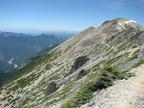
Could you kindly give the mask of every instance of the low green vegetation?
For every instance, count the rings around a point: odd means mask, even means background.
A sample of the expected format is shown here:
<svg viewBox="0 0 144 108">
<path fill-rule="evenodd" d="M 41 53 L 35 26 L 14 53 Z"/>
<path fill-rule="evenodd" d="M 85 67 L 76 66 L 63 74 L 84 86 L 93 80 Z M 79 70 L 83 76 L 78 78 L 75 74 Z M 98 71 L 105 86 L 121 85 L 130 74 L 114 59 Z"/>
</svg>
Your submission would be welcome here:
<svg viewBox="0 0 144 108">
<path fill-rule="evenodd" d="M 11 72 L 5 81 L 5 84 L 12 82 L 12 81 L 17 79 L 24 75 L 25 74 L 26 74 L 33 71 L 34 69 L 43 64 L 47 64 L 46 66 L 46 70 L 50 69 L 52 67 L 49 63 L 48 65 L 47 63 L 53 60 L 58 57 L 58 53 L 49 53 L 51 54 L 46 54 L 39 57 L 35 60 L 31 62 L 27 65 L 20 69 L 16 70 L 13 72 Z"/>
<path fill-rule="evenodd" d="M 118 56 L 114 58 L 113 58 L 106 62 L 109 64 L 110 64 L 110 65 L 124 57 L 128 55 L 127 54 L 123 54 Z"/>
<path fill-rule="evenodd" d="M 14 102 L 20 98 L 21 97 L 18 97 L 10 101 L 10 104 Z"/>
<path fill-rule="evenodd" d="M 29 102 L 30 98 L 25 98 L 27 99 L 23 99 L 25 100 L 21 102 L 21 104 L 22 106 Z"/>
<path fill-rule="evenodd" d="M 138 45 L 133 45 L 132 48 L 134 48 L 138 47 Z"/>
<path fill-rule="evenodd" d="M 113 85 L 113 81 L 117 79 L 122 79 L 126 77 L 128 75 L 124 72 L 121 72 L 117 69 L 119 68 L 115 66 L 111 67 L 113 66 L 107 66 L 103 68 L 100 73 L 97 77 L 97 78 L 95 77 L 92 81 L 87 83 L 85 87 L 81 89 L 80 90 L 74 97 L 62 105 L 61 108 L 71 108 L 78 107 L 88 102 L 92 99 L 93 95 L 94 92 L 98 90 L 104 89 L 112 85 Z"/>
<path fill-rule="evenodd" d="M 136 55 L 131 55 L 133 56 L 129 58 L 124 62 L 128 62 L 134 59 L 138 58 L 138 54 L 134 54 Z"/>
<path fill-rule="evenodd" d="M 31 84 L 31 82 L 32 84 L 34 80 L 38 79 L 41 74 L 41 73 L 37 74 L 32 74 L 29 76 L 25 78 L 22 78 L 16 81 L 14 85 L 13 87 L 12 85 L 11 89 L 10 87 L 8 91 L 10 92 L 11 91 L 15 91 L 19 89 L 20 88 L 24 88 L 26 86 Z"/>
<path fill-rule="evenodd" d="M 59 74 L 57 74 L 49 78 L 49 81 L 54 80 L 59 80 L 57 79 L 61 78 Z"/>
<path fill-rule="evenodd" d="M 5 97 L 1 100 L 4 101 L 7 99 L 12 98 L 14 97 L 11 95 L 9 95 Z"/>
<path fill-rule="evenodd" d="M 52 65 L 51 64 L 47 64 L 46 66 L 46 70 L 47 70 L 51 69 Z"/>
<path fill-rule="evenodd" d="M 87 75 L 87 74 L 92 70 L 88 69 L 84 71 L 84 75 L 83 76 Z"/>
<path fill-rule="evenodd" d="M 128 48 L 127 45 L 123 44 L 120 46 L 119 46 L 117 50 L 120 52 Z"/>
<path fill-rule="evenodd" d="M 142 50 L 139 49 L 135 51 L 132 55 L 132 56 L 137 54 Z"/>
<path fill-rule="evenodd" d="M 140 61 L 133 65 L 132 68 L 135 68 L 144 63 L 144 60 L 140 60 Z"/>
</svg>

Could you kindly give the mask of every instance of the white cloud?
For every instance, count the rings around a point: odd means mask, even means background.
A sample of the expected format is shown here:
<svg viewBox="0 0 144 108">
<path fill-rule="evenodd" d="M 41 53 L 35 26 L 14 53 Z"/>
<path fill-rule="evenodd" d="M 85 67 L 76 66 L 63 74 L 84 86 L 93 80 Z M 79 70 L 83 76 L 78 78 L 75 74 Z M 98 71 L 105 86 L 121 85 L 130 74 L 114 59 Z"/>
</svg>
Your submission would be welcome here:
<svg viewBox="0 0 144 108">
<path fill-rule="evenodd" d="M 126 0 L 116 0 L 114 1 L 106 1 L 104 5 L 105 7 L 115 9 L 122 9 L 128 5 L 136 5 L 141 7 L 144 8 L 144 0 L 130 1 L 132 2 L 130 2 Z"/>
<path fill-rule="evenodd" d="M 105 3 L 105 6 L 109 8 L 119 9 L 125 6 L 126 5 L 125 1 L 127 0 L 119 0 L 115 1 L 112 1 Z"/>
</svg>

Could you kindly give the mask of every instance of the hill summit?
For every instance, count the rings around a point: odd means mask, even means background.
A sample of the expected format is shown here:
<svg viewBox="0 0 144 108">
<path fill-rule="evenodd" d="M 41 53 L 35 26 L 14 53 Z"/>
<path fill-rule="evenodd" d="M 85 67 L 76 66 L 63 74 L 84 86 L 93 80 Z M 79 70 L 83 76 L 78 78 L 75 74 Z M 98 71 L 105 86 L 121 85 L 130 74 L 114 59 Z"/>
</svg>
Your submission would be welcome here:
<svg viewBox="0 0 144 108">
<path fill-rule="evenodd" d="M 16 107 L 25 108 L 78 108 L 76 107 L 85 108 L 133 108 L 141 108 L 143 104 L 143 92 L 141 92 L 143 89 L 143 84 L 142 80 L 144 76 L 144 73 L 141 71 L 144 67 L 142 64 L 144 63 L 144 27 L 138 24 L 132 20 L 121 18 L 117 18 L 117 19 L 105 21 L 100 27 L 96 28 L 94 27 L 90 27 L 61 44 L 48 53 L 45 54 L 28 65 L 12 74 L 2 87 L 0 97 L 1 99 L 0 104 L 2 108 Z"/>
</svg>

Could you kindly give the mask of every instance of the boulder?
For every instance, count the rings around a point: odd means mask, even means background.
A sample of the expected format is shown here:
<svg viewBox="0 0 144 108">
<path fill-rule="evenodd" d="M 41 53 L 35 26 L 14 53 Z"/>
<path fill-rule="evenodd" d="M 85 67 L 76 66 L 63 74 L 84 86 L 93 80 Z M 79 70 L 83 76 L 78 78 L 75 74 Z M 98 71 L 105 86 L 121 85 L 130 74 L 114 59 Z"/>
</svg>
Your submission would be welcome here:
<svg viewBox="0 0 144 108">
<path fill-rule="evenodd" d="M 85 72 L 83 69 L 79 72 L 79 73 L 76 79 L 76 81 L 80 79 L 84 76 Z"/>
<path fill-rule="evenodd" d="M 49 96 L 50 95 L 57 90 L 57 86 L 55 82 L 50 82 L 48 85 L 47 89 L 46 90 L 46 96 Z"/>
<path fill-rule="evenodd" d="M 77 70 L 79 68 L 85 64 L 88 60 L 89 59 L 85 56 L 80 56 L 82 57 L 78 57 L 71 68 L 70 72 L 68 72 L 65 76 L 65 77 L 71 74 Z"/>
</svg>

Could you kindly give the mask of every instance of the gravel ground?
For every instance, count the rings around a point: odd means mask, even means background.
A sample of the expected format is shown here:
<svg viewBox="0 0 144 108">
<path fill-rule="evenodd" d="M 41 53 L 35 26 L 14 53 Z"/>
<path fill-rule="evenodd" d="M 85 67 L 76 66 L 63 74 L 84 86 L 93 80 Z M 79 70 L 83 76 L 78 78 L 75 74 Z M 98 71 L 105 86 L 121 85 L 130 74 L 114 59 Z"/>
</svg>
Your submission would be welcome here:
<svg viewBox="0 0 144 108">
<path fill-rule="evenodd" d="M 94 95 L 94 99 L 90 102 L 80 107 L 81 108 L 144 108 L 144 65 L 142 65 L 137 68 L 130 71 L 132 71 L 136 73 L 136 76 L 134 77 L 132 77 L 127 80 L 122 80 L 116 81 L 114 85 L 106 89 L 99 91 L 101 92 L 96 92 Z"/>
</svg>

